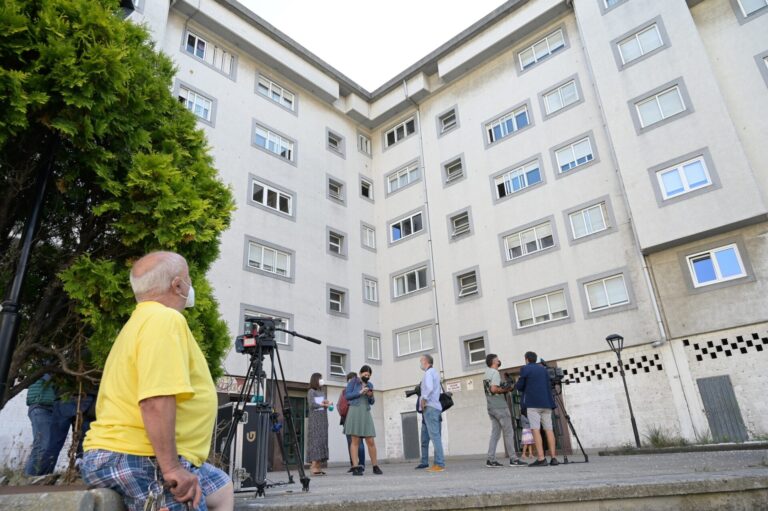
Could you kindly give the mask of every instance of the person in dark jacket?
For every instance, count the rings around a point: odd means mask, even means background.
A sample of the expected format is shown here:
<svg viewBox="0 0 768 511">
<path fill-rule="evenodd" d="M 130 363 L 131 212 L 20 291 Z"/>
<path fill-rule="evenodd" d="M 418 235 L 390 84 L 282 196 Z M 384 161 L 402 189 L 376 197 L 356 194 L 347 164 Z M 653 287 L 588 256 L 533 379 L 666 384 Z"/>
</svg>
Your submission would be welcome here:
<svg viewBox="0 0 768 511">
<path fill-rule="evenodd" d="M 31 453 L 25 465 L 24 473 L 28 476 L 36 476 L 45 474 L 44 470 L 45 466 L 44 459 L 51 436 L 51 424 L 53 413 L 53 405 L 56 398 L 56 393 L 51 381 L 50 375 L 46 375 L 30 386 L 27 391 L 26 401 L 28 408 L 28 416 L 32 425 L 33 441 Z"/>
<path fill-rule="evenodd" d="M 537 449 L 537 460 L 528 465 L 532 467 L 547 466 L 540 429 L 543 427 L 547 436 L 547 443 L 549 447 L 551 458 L 549 465 L 558 465 L 555 449 L 555 440 L 552 421 L 552 410 L 556 407 L 553 399 L 551 381 L 546 367 L 537 363 L 538 357 L 536 353 L 530 351 L 525 354 L 526 365 L 521 369 L 519 378 L 514 388 L 523 394 L 522 403 L 527 409 L 527 414 L 534 437 L 534 441 Z"/>
</svg>

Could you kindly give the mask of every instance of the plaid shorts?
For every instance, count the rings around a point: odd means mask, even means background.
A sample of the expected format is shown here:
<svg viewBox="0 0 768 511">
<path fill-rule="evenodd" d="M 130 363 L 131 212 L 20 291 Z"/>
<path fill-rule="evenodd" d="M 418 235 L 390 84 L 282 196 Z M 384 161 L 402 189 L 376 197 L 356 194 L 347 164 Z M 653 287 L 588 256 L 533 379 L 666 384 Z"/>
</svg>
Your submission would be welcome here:
<svg viewBox="0 0 768 511">
<path fill-rule="evenodd" d="M 119 493 L 129 511 L 142 511 L 149 494 L 149 486 L 157 480 L 162 484 L 162 476 L 154 458 L 127 454 L 103 450 L 92 450 L 84 453 L 83 460 L 80 469 L 82 478 L 90 487 L 109 488 Z M 181 456 L 180 461 L 183 467 L 198 476 L 203 495 L 197 511 L 208 511 L 204 498 L 225 486 L 232 481 L 226 473 L 205 462 L 201 467 L 196 467 Z M 164 491 L 165 506 L 171 511 L 187 511 L 187 505 L 176 501 L 168 489 Z"/>
</svg>

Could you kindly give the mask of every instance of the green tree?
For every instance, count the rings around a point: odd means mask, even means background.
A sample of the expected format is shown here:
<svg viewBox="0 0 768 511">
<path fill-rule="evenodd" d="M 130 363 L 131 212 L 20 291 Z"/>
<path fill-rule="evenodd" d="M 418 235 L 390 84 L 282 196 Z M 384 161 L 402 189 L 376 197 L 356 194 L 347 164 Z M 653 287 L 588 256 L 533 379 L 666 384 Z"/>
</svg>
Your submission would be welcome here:
<svg viewBox="0 0 768 511">
<path fill-rule="evenodd" d="M 234 204 L 230 190 L 218 179 L 203 133 L 196 128 L 195 117 L 170 94 L 174 68 L 170 59 L 156 50 L 146 29 L 119 17 L 116 0 L 3 0 L 0 4 L 0 287 L 8 285 L 19 254 L 19 236 L 32 202 L 34 180 L 40 166 L 51 157 L 55 167 L 22 296 L 22 322 L 6 394 L 0 401 L 0 406 L 48 371 L 64 379 L 97 380 L 113 340 L 135 305 L 127 277 L 132 262 L 146 252 L 159 249 L 175 250 L 187 258 L 197 295 L 196 307 L 186 312 L 189 324 L 204 352 L 214 377 L 219 374 L 221 361 L 230 339 L 205 274 L 218 255 L 220 233 L 228 227 Z M 79 356 L 87 346 L 89 357 L 84 366 Z"/>
</svg>

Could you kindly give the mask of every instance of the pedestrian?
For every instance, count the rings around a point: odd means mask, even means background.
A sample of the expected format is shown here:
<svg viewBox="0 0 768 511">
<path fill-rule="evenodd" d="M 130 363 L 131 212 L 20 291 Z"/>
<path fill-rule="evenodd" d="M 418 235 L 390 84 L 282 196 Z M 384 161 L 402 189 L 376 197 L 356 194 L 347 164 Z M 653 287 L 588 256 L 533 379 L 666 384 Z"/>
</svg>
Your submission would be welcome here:
<svg viewBox="0 0 768 511">
<path fill-rule="evenodd" d="M 383 473 L 377 463 L 377 452 L 375 442 L 375 427 L 371 413 L 371 408 L 375 402 L 373 385 L 370 379 L 372 372 L 371 366 L 363 365 L 359 372 L 359 376 L 349 381 L 345 390 L 345 396 L 349 404 L 349 408 L 344 427 L 344 433 L 352 437 L 350 449 L 353 465 L 352 475 L 357 476 L 363 476 L 364 468 L 359 463 L 358 445 L 364 440 L 367 445 L 369 454 L 373 468 L 373 473 L 379 475 Z"/>
<path fill-rule="evenodd" d="M 432 355 L 426 354 L 419 358 L 419 367 L 424 373 L 420 386 L 421 392 L 418 402 L 423 419 L 423 426 L 427 428 L 428 437 L 426 447 L 424 442 L 425 438 L 422 428 L 422 464 L 428 464 L 428 442 L 432 441 L 434 452 L 434 464 L 426 471 L 434 473 L 444 472 L 445 468 L 445 462 L 441 436 L 441 420 L 442 406 L 439 399 L 441 391 L 440 376 L 433 366 L 434 362 Z M 425 449 L 427 456 L 425 460 Z"/>
<path fill-rule="evenodd" d="M 522 467 L 526 465 L 516 456 L 517 450 L 514 428 L 509 404 L 505 395 L 515 390 L 510 386 L 502 386 L 499 370 L 501 366 L 500 360 L 496 354 L 487 354 L 486 359 L 487 367 L 484 378 L 484 386 L 488 415 L 491 422 L 491 432 L 485 467 L 492 468 L 499 468 L 504 466 L 496 460 L 496 452 L 499 439 L 502 434 L 506 450 L 510 457 L 509 462 L 510 467 Z"/>
<path fill-rule="evenodd" d="M 88 486 L 111 488 L 120 494 L 129 511 L 141 511 L 149 502 L 150 492 L 157 491 L 166 508 L 178 510 L 185 502 L 200 511 L 232 511 L 234 504 L 233 485 L 230 476 L 205 461 L 209 454 L 217 412 L 217 393 L 206 360 L 181 311 L 194 306 L 195 296 L 186 260 L 173 252 L 153 252 L 135 261 L 130 273 L 130 283 L 138 304 L 118 335 L 106 360 L 96 405 L 97 420 L 93 422 L 85 440 L 81 475 Z"/>
<path fill-rule="evenodd" d="M 346 387 L 341 390 L 338 400 L 337 398 L 337 409 L 340 415 L 340 425 L 343 427 L 345 423 L 349 407 L 349 403 L 346 399 L 345 394 Z M 359 444 L 358 455 L 359 465 L 365 469 L 365 442 L 360 442 Z M 349 473 L 353 472 L 355 465 L 353 462 L 350 449 L 352 441 L 352 435 L 345 435 L 348 447 L 347 452 L 349 457 L 350 465 Z M 357 372 L 349 372 L 346 377 L 347 384 L 353 379 L 357 377 Z"/>
<path fill-rule="evenodd" d="M 97 398 L 95 389 L 87 393 L 58 395 L 53 405 L 50 426 L 49 440 L 43 457 L 42 474 L 48 474 L 54 472 L 61 451 L 71 431 L 73 441 L 77 437 L 76 459 L 81 460 L 83 453 L 83 443 L 93 418 L 86 413 L 92 409 L 93 402 Z M 78 410 L 81 414 L 82 421 L 78 433 L 76 431 Z"/>
<path fill-rule="evenodd" d="M 26 402 L 28 407 L 28 414 L 32 427 L 33 440 L 31 452 L 26 462 L 24 473 L 28 476 L 36 476 L 46 474 L 43 470 L 44 458 L 50 438 L 50 427 L 53 411 L 53 406 L 56 396 L 50 375 L 45 375 L 30 386 L 27 390 Z"/>
<path fill-rule="evenodd" d="M 537 363 L 538 356 L 533 351 L 525 352 L 526 365 L 521 369 L 520 376 L 514 387 L 523 393 L 523 403 L 527 410 L 527 414 L 533 435 L 537 453 L 537 460 L 527 466 L 532 467 L 538 467 L 547 466 L 543 444 L 542 434 L 540 429 L 544 428 L 551 457 L 549 465 L 554 466 L 559 464 L 555 450 L 555 439 L 553 429 L 552 413 L 555 407 L 552 391 L 551 381 L 547 369 L 541 365 Z"/>
<path fill-rule="evenodd" d="M 327 412 L 331 404 L 326 398 L 323 388 L 325 384 L 320 373 L 315 373 L 311 375 L 307 398 L 309 406 L 308 431 L 308 442 L 307 457 L 311 464 L 310 469 L 311 474 L 317 476 L 323 476 L 327 474 L 322 470 L 322 464 L 328 461 L 328 416 Z"/>
<path fill-rule="evenodd" d="M 521 410 L 521 415 L 520 420 L 522 431 L 522 436 L 521 441 L 523 446 L 522 457 L 523 461 L 526 461 L 530 456 L 531 460 L 534 456 L 534 438 L 527 415 L 527 409 L 523 407 Z"/>
</svg>

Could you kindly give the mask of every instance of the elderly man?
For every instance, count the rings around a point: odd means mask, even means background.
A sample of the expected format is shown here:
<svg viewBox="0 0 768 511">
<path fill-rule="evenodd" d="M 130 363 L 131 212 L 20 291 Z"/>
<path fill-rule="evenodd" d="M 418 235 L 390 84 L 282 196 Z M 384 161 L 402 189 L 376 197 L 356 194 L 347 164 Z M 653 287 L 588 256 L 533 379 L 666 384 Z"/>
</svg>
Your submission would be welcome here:
<svg viewBox="0 0 768 511">
<path fill-rule="evenodd" d="M 228 475 L 205 462 L 209 452 L 217 409 L 216 391 L 206 361 L 181 312 L 194 304 L 194 293 L 186 261 L 180 255 L 169 252 L 153 252 L 136 261 L 131 271 L 130 282 L 138 304 L 119 334 L 107 358 L 96 406 L 97 421 L 93 422 L 84 442 L 85 453 L 81 470 L 84 481 L 91 486 L 111 488 L 121 494 L 130 511 L 141 511 L 150 499 L 171 510 L 188 510 L 187 503 L 199 510 L 233 510 L 233 487 Z"/>
<path fill-rule="evenodd" d="M 445 471 L 445 464 L 443 448 L 441 438 L 441 420 L 442 406 L 439 400 L 441 391 L 440 376 L 433 366 L 434 362 L 432 355 L 426 354 L 420 357 L 420 369 L 425 373 L 420 385 L 421 393 L 417 408 L 422 414 L 423 419 L 422 430 L 422 462 L 419 466 L 428 463 L 428 441 L 432 441 L 434 449 L 434 465 L 426 470 L 429 472 L 437 473 Z M 427 431 L 427 435 L 424 435 L 424 427 Z"/>
</svg>

